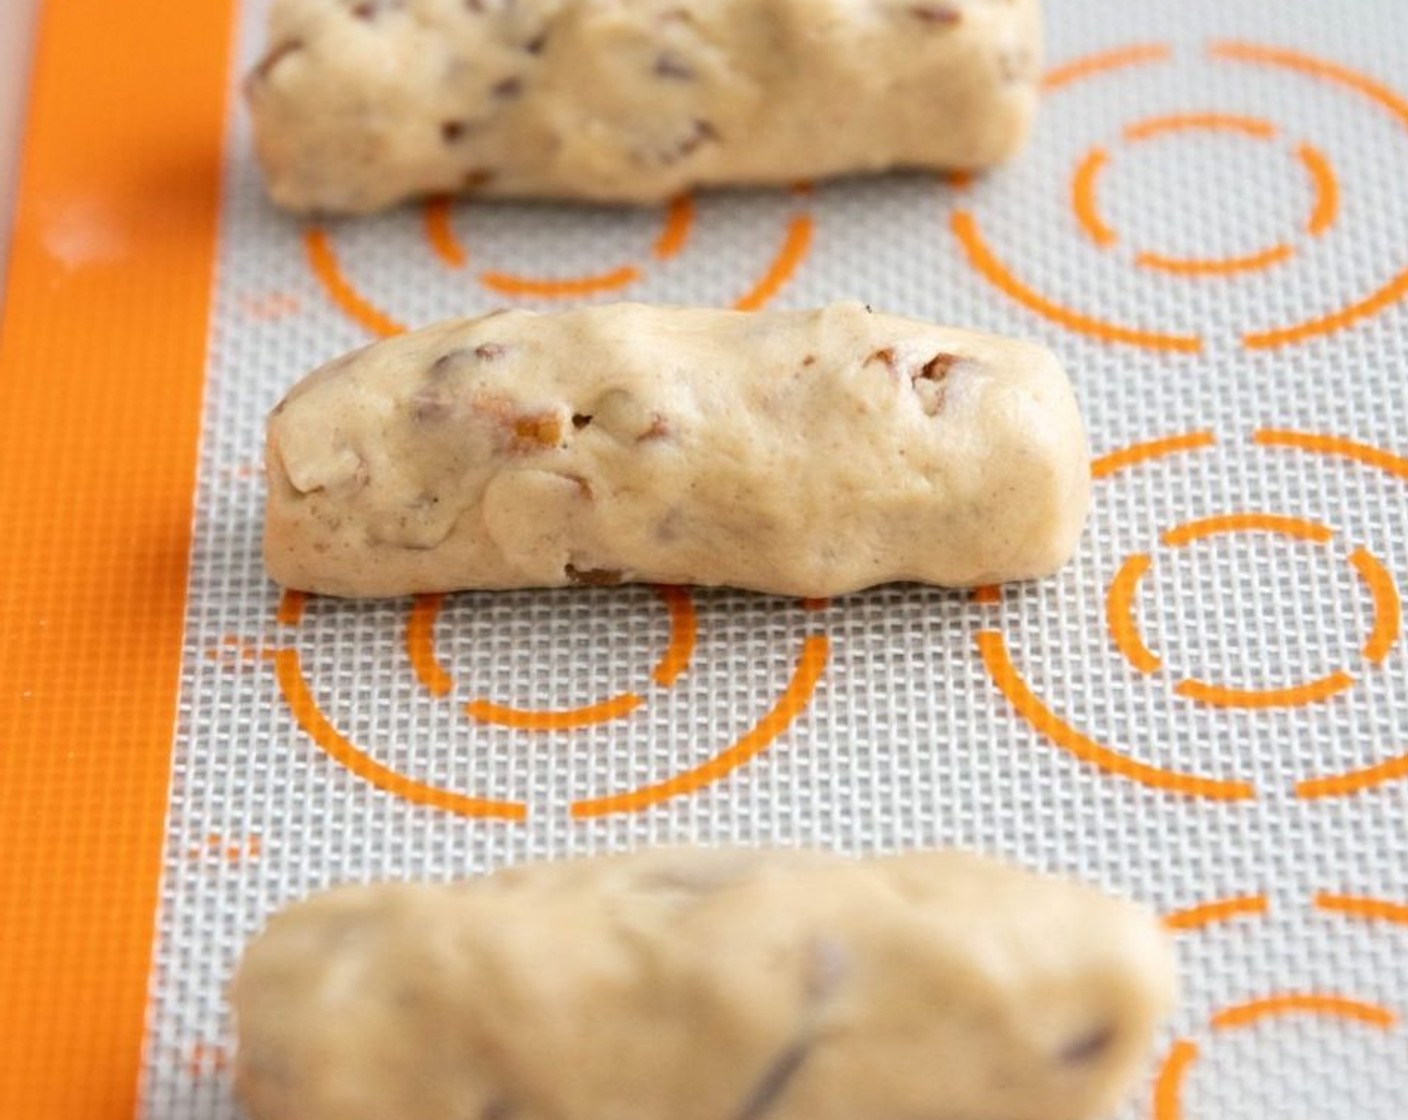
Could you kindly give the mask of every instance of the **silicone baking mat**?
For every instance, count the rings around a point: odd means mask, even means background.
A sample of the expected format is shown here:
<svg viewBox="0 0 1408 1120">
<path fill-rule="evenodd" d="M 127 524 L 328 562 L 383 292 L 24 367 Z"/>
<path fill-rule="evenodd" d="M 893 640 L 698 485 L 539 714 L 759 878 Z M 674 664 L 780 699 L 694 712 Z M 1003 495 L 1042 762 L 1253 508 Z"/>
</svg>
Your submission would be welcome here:
<svg viewBox="0 0 1408 1120">
<path fill-rule="evenodd" d="M 1177 932 L 1185 997 L 1124 1117 L 1401 1120 L 1408 1108 L 1408 672 L 1400 621 L 1408 552 L 1408 42 L 1398 2 L 1050 0 L 1044 104 L 1030 150 L 1002 172 L 965 182 L 919 175 L 682 199 L 660 211 L 442 201 L 364 220 L 315 223 L 278 214 L 263 198 L 236 83 L 261 49 L 265 5 L 49 0 L 41 41 L 3 347 L 0 768 L 1 1112 L 8 1117 L 229 1120 L 229 1033 L 221 990 L 244 942 L 276 906 L 343 879 L 468 876 L 516 861 L 674 842 L 812 845 L 859 853 L 958 843 L 1092 879 L 1157 907 Z M 649 586 L 355 603 L 282 596 L 260 571 L 262 419 L 289 383 L 330 356 L 408 326 L 503 305 L 551 308 L 616 299 L 792 308 L 855 297 L 887 310 L 1040 339 L 1061 354 L 1078 388 L 1096 454 L 1094 515 L 1076 560 L 1054 580 L 969 594 L 898 586 L 825 603 Z"/>
</svg>

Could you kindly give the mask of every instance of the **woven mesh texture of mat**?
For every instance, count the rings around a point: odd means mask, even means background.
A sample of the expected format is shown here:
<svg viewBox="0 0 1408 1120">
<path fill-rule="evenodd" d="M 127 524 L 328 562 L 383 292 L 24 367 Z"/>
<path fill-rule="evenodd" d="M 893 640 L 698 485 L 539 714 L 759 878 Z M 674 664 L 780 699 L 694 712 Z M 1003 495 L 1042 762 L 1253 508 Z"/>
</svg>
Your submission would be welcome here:
<svg viewBox="0 0 1408 1120">
<path fill-rule="evenodd" d="M 335 881 L 469 875 L 517 861 L 674 842 L 815 845 L 859 854 L 958 843 L 1093 880 L 1155 906 L 1177 925 L 1185 999 L 1125 1117 L 1401 1120 L 1408 1104 L 1408 657 L 1399 636 L 1399 590 L 1408 583 L 1408 41 L 1396 0 L 1267 4 L 1255 0 L 1049 0 L 1047 90 L 1031 148 L 1011 167 L 963 186 L 916 174 L 782 192 L 709 195 L 669 212 L 464 202 L 318 226 L 278 214 L 264 199 L 238 99 L 233 100 L 182 685 L 143 1094 L 151 1120 L 232 1118 L 223 987 L 243 943 L 275 907 Z M 1097 458 L 1093 519 L 1077 558 L 1058 578 L 985 597 L 901 586 L 818 605 L 730 592 L 639 588 L 457 595 L 438 602 L 283 601 L 261 571 L 263 416 L 302 372 L 389 329 L 504 305 L 554 307 L 614 299 L 800 307 L 853 297 L 885 310 L 1039 339 L 1062 356 L 1079 391 Z M 262 46 L 263 5 L 249 2 L 239 24 L 241 71 Z M 592 294 L 521 294 L 550 281 L 582 281 Z"/>
</svg>

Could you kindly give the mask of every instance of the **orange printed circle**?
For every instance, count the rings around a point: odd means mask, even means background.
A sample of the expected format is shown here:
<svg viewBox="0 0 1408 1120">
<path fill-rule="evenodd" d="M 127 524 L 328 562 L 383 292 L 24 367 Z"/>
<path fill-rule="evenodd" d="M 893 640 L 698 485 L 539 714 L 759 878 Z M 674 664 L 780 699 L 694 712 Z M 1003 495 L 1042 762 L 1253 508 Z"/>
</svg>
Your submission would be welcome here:
<svg viewBox="0 0 1408 1120">
<path fill-rule="evenodd" d="M 1048 744 L 1103 773 L 1172 794 L 1221 801 L 1253 800 L 1259 793 L 1251 782 L 1168 769 L 1140 761 L 1124 746 L 1101 743 L 1058 714 L 1037 693 L 1012 658 L 1002 631 L 990 628 L 978 631 L 974 641 L 986 673 L 1014 711 Z M 1126 558 L 1106 592 L 1105 613 L 1114 647 L 1137 672 L 1148 675 L 1162 668 L 1162 659 L 1146 644 L 1135 619 L 1134 602 L 1139 583 L 1152 567 L 1152 555 L 1140 552 Z M 1372 597 L 1375 619 L 1359 653 L 1373 667 L 1382 664 L 1395 648 L 1402 631 L 1402 604 L 1392 573 L 1365 548 L 1357 548 L 1346 558 Z M 1251 446 L 1261 449 L 1291 450 L 1361 464 L 1408 483 L 1408 458 L 1343 437 L 1276 429 L 1260 429 L 1251 434 Z M 1192 680 L 1179 683 L 1175 691 L 1186 698 L 1222 706 L 1261 708 L 1314 703 L 1346 690 L 1355 682 L 1347 673 L 1339 673 L 1286 690 L 1240 691 Z M 1334 537 L 1333 530 L 1309 519 L 1283 515 L 1238 513 L 1189 522 L 1166 531 L 1162 543 L 1175 548 L 1222 532 L 1271 531 L 1322 544 Z M 1094 480 L 1108 480 L 1144 464 L 1215 447 L 1218 441 L 1211 431 L 1192 431 L 1143 442 L 1096 457 L 1091 467 Z M 1402 752 L 1382 762 L 1360 769 L 1308 777 L 1295 782 L 1294 795 L 1302 800 L 1355 794 L 1408 778 L 1408 752 Z M 987 605 L 1002 602 L 999 589 L 981 588 L 972 598 Z"/>
<path fill-rule="evenodd" d="M 1175 694 L 1209 706 L 1260 709 L 1301 706 L 1325 701 L 1353 687 L 1355 680 L 1349 672 L 1337 671 L 1311 681 L 1285 687 L 1260 689 L 1234 688 L 1190 677 L 1174 685 Z M 1163 662 L 1144 641 L 1134 609 L 1139 583 L 1152 569 L 1152 558 L 1147 552 L 1129 555 L 1110 584 L 1105 601 L 1107 625 L 1115 646 L 1136 671 L 1148 675 L 1160 671 Z M 1336 536 L 1333 529 L 1308 519 L 1272 514 L 1239 512 L 1186 523 L 1165 531 L 1160 538 L 1165 546 L 1178 548 L 1219 535 L 1246 532 L 1276 533 L 1297 540 L 1326 544 Z M 1374 624 L 1360 651 L 1369 664 L 1380 665 L 1392 651 L 1400 633 L 1401 603 L 1395 582 L 1386 567 L 1364 547 L 1356 548 L 1347 559 L 1370 593 L 1374 603 Z"/>
<path fill-rule="evenodd" d="M 570 817 L 584 819 L 641 810 L 708 788 L 766 751 L 808 706 L 828 663 L 831 643 L 823 633 L 804 637 L 788 683 L 770 709 L 740 736 L 700 764 L 661 781 L 571 802 Z M 279 690 L 297 724 L 324 753 L 362 780 L 402 800 L 462 816 L 520 822 L 527 819 L 528 805 L 523 801 L 479 797 L 425 783 L 388 767 L 340 731 L 319 706 L 306 677 L 299 650 L 286 645 L 266 655 L 273 664 Z M 644 702 L 638 695 L 629 692 L 580 710 L 524 710 L 477 701 L 466 706 L 465 713 L 476 720 L 522 730 L 542 731 L 581 728 L 629 714 Z M 423 595 L 412 606 L 405 634 L 406 649 L 418 681 L 436 698 L 446 698 L 453 689 L 453 681 L 434 654 L 433 629 L 443 598 Z M 680 588 L 656 589 L 671 616 L 671 638 L 651 674 L 656 685 L 671 687 L 688 667 L 697 634 L 697 622 L 689 594 Z M 274 617 L 280 627 L 298 627 L 304 619 L 308 596 L 300 592 L 285 592 Z M 825 604 L 807 601 L 802 609 L 813 612 Z"/>
<path fill-rule="evenodd" d="M 593 704 L 569 709 L 524 709 L 501 704 L 485 699 L 476 699 L 463 706 L 464 714 L 480 722 L 523 730 L 548 731 L 565 730 L 589 726 L 626 716 L 645 702 L 637 692 L 624 692 Z M 446 697 L 453 690 L 453 680 L 435 656 L 433 631 L 444 601 L 444 595 L 422 595 L 415 599 L 405 631 L 405 648 L 418 681 L 433 697 Z M 652 672 L 652 680 L 664 687 L 672 686 L 687 668 L 696 644 L 698 624 L 692 598 L 687 588 L 661 586 L 654 589 L 669 613 L 671 631 L 668 645 Z"/>
<path fill-rule="evenodd" d="M 1206 340 L 1197 333 L 1124 323 L 1074 308 L 1046 295 L 1021 276 L 989 243 L 976 212 L 960 205 L 949 215 L 949 229 L 966 263 L 986 282 L 1023 308 L 1063 328 L 1104 342 L 1175 353 L 1200 353 Z M 1206 53 L 1214 62 L 1272 68 L 1332 86 L 1408 126 L 1408 99 L 1376 79 L 1345 66 L 1301 52 L 1231 41 L 1210 43 Z M 1408 268 L 1403 269 L 1363 296 L 1326 313 L 1302 321 L 1243 329 L 1239 344 L 1247 350 L 1272 349 L 1300 343 L 1351 327 L 1408 298 Z M 1130 263 L 1136 267 L 1178 277 L 1206 277 L 1261 272 L 1290 261 L 1298 250 L 1292 241 L 1283 241 L 1237 257 L 1177 258 L 1146 250 L 1135 252 Z M 1079 58 L 1048 71 L 1042 90 L 1051 96 L 1085 81 L 1099 80 L 1138 67 L 1168 63 L 1175 55 L 1169 44 L 1144 43 Z M 1069 189 L 1069 202 L 1078 226 L 1098 250 L 1108 250 L 1121 242 L 1120 233 L 1100 214 L 1097 183 L 1112 161 L 1109 149 L 1097 144 L 1078 159 Z M 1236 114 L 1198 111 L 1156 118 L 1129 125 L 1122 138 L 1127 143 L 1138 143 L 1169 133 L 1198 128 L 1230 131 L 1263 141 L 1279 136 L 1275 124 Z M 1312 184 L 1313 201 L 1302 231 L 1307 238 L 1318 238 L 1330 231 L 1339 213 L 1340 184 L 1331 162 L 1318 147 L 1303 141 L 1290 149 Z"/>
<path fill-rule="evenodd" d="M 1398 1012 L 1377 1002 L 1351 997 L 1338 992 L 1294 990 L 1275 992 L 1219 1008 L 1208 1017 L 1206 1029 L 1213 1037 L 1283 1018 L 1311 1016 L 1364 1026 L 1386 1033 L 1402 1025 Z M 1196 1039 L 1185 1037 L 1175 1039 L 1158 1064 L 1152 1093 L 1151 1114 L 1154 1120 L 1187 1120 L 1183 1099 L 1186 1080 L 1204 1051 Z M 1165 916 L 1163 925 L 1173 933 L 1195 933 L 1213 926 L 1245 918 L 1266 918 L 1270 911 L 1270 901 L 1265 893 L 1219 899 L 1181 909 Z M 1386 923 L 1408 927 L 1408 905 L 1383 899 L 1321 891 L 1312 896 L 1311 905 L 1315 911 L 1350 920 Z"/>
<path fill-rule="evenodd" d="M 385 338 L 406 332 L 406 326 L 355 286 L 344 269 L 333 238 L 325 228 L 316 224 L 306 227 L 303 237 L 306 264 L 331 304 L 374 336 Z M 644 262 L 629 261 L 603 272 L 569 277 L 544 277 L 499 270 L 484 270 L 477 277 L 483 288 L 500 297 L 547 300 L 572 299 L 625 290 L 644 278 L 647 266 Z M 804 204 L 791 216 L 765 269 L 731 305 L 737 310 L 758 310 L 766 306 L 788 284 L 810 251 L 815 229 L 815 221 Z M 464 269 L 470 261 L 470 252 L 454 230 L 451 200 L 435 198 L 424 204 L 422 230 L 429 248 L 442 265 L 451 270 Z M 668 205 L 660 228 L 649 254 L 656 263 L 672 259 L 686 249 L 694 233 L 695 207 L 692 197 L 686 196 Z M 808 184 L 798 184 L 791 192 L 799 200 L 810 198 L 811 190 Z"/>
<path fill-rule="evenodd" d="M 1205 112 L 1163 115 L 1134 122 L 1123 129 L 1122 140 L 1132 147 L 1161 137 L 1199 131 L 1231 134 L 1269 142 L 1279 138 L 1278 127 L 1263 119 L 1234 114 Z M 1132 258 L 1135 266 L 1185 277 L 1223 276 L 1266 269 L 1290 260 L 1297 252 L 1293 243 L 1282 241 L 1260 250 L 1236 256 L 1190 258 L 1176 257 L 1148 250 L 1138 250 Z M 1070 204 L 1080 230 L 1100 249 L 1113 249 L 1123 239 L 1102 214 L 1098 203 L 1098 183 L 1111 162 L 1109 149 L 1096 145 L 1077 164 L 1070 188 Z M 1298 161 L 1310 180 L 1314 196 L 1312 207 L 1305 221 L 1305 232 L 1316 238 L 1332 227 L 1339 210 L 1339 183 L 1329 159 L 1310 143 L 1299 143 L 1289 153 Z"/>
<path fill-rule="evenodd" d="M 1266 1020 L 1296 1016 L 1314 1016 L 1356 1023 L 1382 1031 L 1394 1030 L 1399 1024 L 1399 1016 L 1391 1009 L 1377 1003 L 1340 995 L 1311 992 L 1281 992 L 1222 1008 L 1213 1014 L 1209 1024 L 1213 1032 L 1223 1033 L 1258 1024 Z M 1160 1063 L 1154 1086 L 1152 1114 L 1155 1120 L 1184 1120 L 1183 1091 L 1186 1079 L 1203 1051 L 1196 1041 L 1180 1037 L 1174 1041 Z"/>
</svg>

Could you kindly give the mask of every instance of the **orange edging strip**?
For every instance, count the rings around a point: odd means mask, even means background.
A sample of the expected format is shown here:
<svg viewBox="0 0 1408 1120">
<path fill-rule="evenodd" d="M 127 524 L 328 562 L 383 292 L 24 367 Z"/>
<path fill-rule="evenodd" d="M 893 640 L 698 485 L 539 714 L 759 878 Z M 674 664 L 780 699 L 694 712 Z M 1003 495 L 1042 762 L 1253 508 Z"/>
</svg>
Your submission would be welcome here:
<svg viewBox="0 0 1408 1120">
<path fill-rule="evenodd" d="M 1180 773 L 1138 762 L 1101 745 L 1060 719 L 1034 694 L 1011 662 L 1003 636 L 998 631 L 982 631 L 977 634 L 976 641 L 986 669 L 997 687 L 1012 706 L 1036 731 L 1073 756 L 1104 771 L 1170 793 L 1228 801 L 1254 799 L 1255 791 L 1251 784 L 1243 781 L 1227 781 Z"/>
<path fill-rule="evenodd" d="M 1203 344 L 1197 336 L 1180 336 L 1127 328 L 1092 318 L 1058 305 L 1018 281 L 995 256 L 983 240 L 975 219 L 969 212 L 958 210 L 951 215 L 951 229 L 965 251 L 970 265 L 995 287 L 1028 309 L 1066 328 L 1111 342 L 1127 343 L 1154 349 L 1184 352 L 1198 352 Z"/>
<path fill-rule="evenodd" d="M 1319 891 L 1315 896 L 1313 903 L 1316 908 L 1327 912 L 1369 920 L 1387 921 L 1395 924 L 1408 925 L 1408 905 L 1360 896 L 1348 896 Z"/>
<path fill-rule="evenodd" d="M 492 271 L 482 273 L 479 278 L 482 285 L 499 294 L 518 297 L 569 298 L 620 290 L 638 281 L 642 276 L 638 268 L 628 265 L 598 275 L 569 279 L 539 279 Z"/>
<path fill-rule="evenodd" d="M 734 303 L 734 309 L 742 311 L 752 311 L 760 309 L 773 299 L 790 280 L 808 253 L 814 232 L 814 223 L 810 215 L 796 215 L 790 222 L 782 247 L 759 282 L 746 294 Z"/>
<path fill-rule="evenodd" d="M 1198 1046 L 1190 1040 L 1180 1039 L 1173 1043 L 1159 1071 L 1154 1089 L 1153 1120 L 1181 1120 L 1182 1115 L 1181 1098 L 1182 1085 L 1188 1070 L 1199 1056 Z"/>
<path fill-rule="evenodd" d="M 1141 64 L 1167 60 L 1172 54 L 1170 47 L 1162 44 L 1144 44 L 1121 49 L 1093 54 L 1056 67 L 1047 72 L 1042 81 L 1042 91 L 1051 92 L 1085 78 L 1114 70 Z"/>
<path fill-rule="evenodd" d="M 1175 114 L 1153 118 L 1127 126 L 1123 131 L 1126 141 L 1139 142 L 1155 136 L 1172 132 L 1196 130 L 1229 131 L 1263 139 L 1273 139 L 1277 133 L 1275 125 L 1265 119 L 1211 112 Z"/>
<path fill-rule="evenodd" d="M 303 675 L 298 650 L 286 648 L 275 653 L 275 669 L 280 689 L 299 726 L 330 757 L 355 775 L 387 793 L 414 803 L 469 817 L 521 821 L 526 819 L 528 809 L 521 803 L 471 797 L 438 788 L 400 774 L 376 761 L 343 736 L 321 712 Z"/>
<path fill-rule="evenodd" d="M 1214 924 L 1245 916 L 1263 916 L 1269 911 L 1269 900 L 1264 894 L 1231 898 L 1194 906 L 1173 912 L 1164 918 L 1165 928 L 1179 932 L 1198 930 Z"/>
<path fill-rule="evenodd" d="M 1198 431 L 1136 444 L 1101 456 L 1092 462 L 1092 478 L 1103 479 L 1134 465 L 1180 452 L 1198 450 L 1216 445 L 1216 438 L 1211 431 Z"/>
<path fill-rule="evenodd" d="M 1332 166 L 1326 157 L 1310 144 L 1302 142 L 1295 151 L 1311 178 L 1315 193 L 1315 202 L 1306 230 L 1313 236 L 1319 236 L 1329 229 L 1337 217 L 1339 204 L 1339 192 L 1338 183 Z"/>
<path fill-rule="evenodd" d="M 1293 246 L 1282 243 L 1254 253 L 1239 257 L 1197 259 L 1168 257 L 1154 252 L 1142 251 L 1136 255 L 1134 263 L 1138 266 L 1177 275 L 1192 276 L 1226 275 L 1268 268 L 1290 259 L 1296 253 Z"/>
<path fill-rule="evenodd" d="M 1079 225 L 1095 244 L 1103 248 L 1113 246 L 1119 240 L 1115 231 L 1104 222 L 1098 211 L 1095 186 L 1099 175 L 1108 164 L 1108 153 L 1102 148 L 1096 147 L 1089 152 L 1079 165 L 1072 181 L 1071 204 Z"/>
<path fill-rule="evenodd" d="M 1002 590 L 1000 585 L 982 585 L 973 589 L 971 598 L 974 603 L 986 605 L 998 604 L 1002 602 Z"/>
<path fill-rule="evenodd" d="M 658 260 L 669 260 L 682 251 L 686 245 L 691 232 L 695 214 L 695 205 L 692 196 L 684 195 L 671 202 L 667 211 L 666 222 L 653 247 L 653 254 Z"/>
<path fill-rule="evenodd" d="M 1176 694 L 1186 699 L 1212 706 L 1228 708 L 1261 709 L 1304 706 L 1324 701 L 1354 686 L 1354 678 L 1345 672 L 1337 671 L 1308 683 L 1277 689 L 1237 689 L 1208 683 L 1194 679 L 1182 681 L 1174 689 Z"/>
<path fill-rule="evenodd" d="M 1296 797 L 1309 800 L 1332 796 L 1342 796 L 1357 793 L 1408 777 L 1408 753 L 1380 764 L 1336 775 L 1303 780 L 1295 784 Z"/>
<path fill-rule="evenodd" d="M 1209 47 L 1209 55 L 1215 58 L 1280 66 L 1322 79 L 1340 83 L 1368 97 L 1379 104 L 1408 126 L 1408 101 L 1377 80 L 1338 64 L 1296 51 L 1262 46 L 1242 41 L 1213 42 Z"/>
<path fill-rule="evenodd" d="M 424 206 L 424 231 L 431 248 L 444 264 L 453 269 L 463 268 L 467 264 L 468 255 L 456 236 L 452 226 L 452 199 L 447 196 L 441 196 L 430 200 Z"/>
<path fill-rule="evenodd" d="M 661 686 L 670 687 L 686 669 L 692 657 L 697 638 L 698 622 L 690 592 L 685 588 L 663 585 L 656 588 L 657 593 L 665 604 L 669 613 L 671 628 L 669 643 L 665 652 L 656 666 L 652 675 L 654 681 Z"/>
<path fill-rule="evenodd" d="M 405 332 L 406 328 L 360 295 L 342 271 L 331 239 L 325 230 L 313 225 L 304 231 L 304 243 L 308 263 L 318 281 L 334 304 L 348 316 L 378 337 L 391 337 Z"/>
<path fill-rule="evenodd" d="M 1162 536 L 1163 544 L 1172 547 L 1178 547 L 1216 535 L 1238 532 L 1257 531 L 1278 534 L 1301 540 L 1325 544 L 1333 538 L 1334 530 L 1307 519 L 1281 515 L 1254 513 L 1238 513 L 1211 517 L 1183 524 L 1167 531 Z"/>
<path fill-rule="evenodd" d="M 416 595 L 408 620 L 405 637 L 405 647 L 416 677 L 431 695 L 438 698 L 449 695 L 453 688 L 453 680 L 437 660 L 434 649 L 434 626 L 444 600 L 444 594 Z"/>
<path fill-rule="evenodd" d="M 1106 610 L 1109 629 L 1117 648 L 1138 671 L 1147 674 L 1157 671 L 1163 662 L 1150 651 L 1144 642 L 1134 617 L 1133 605 L 1138 583 L 1150 568 L 1152 561 L 1149 554 L 1133 554 L 1121 568 L 1109 588 L 1106 601 Z"/>
<path fill-rule="evenodd" d="M 191 523 L 216 239 L 232 10 L 228 0 L 173 5 L 162 0 L 128 0 L 119 12 L 98 0 L 68 0 L 42 5 L 9 270 L 0 334 L 0 490 L 5 529 L 0 558 L 0 895 L 4 909 L 0 954 L 0 1110 L 7 1120 L 128 1120 L 136 1106 L 181 665 Z"/>
<path fill-rule="evenodd" d="M 638 811 L 684 794 L 696 792 L 720 780 L 764 751 L 797 717 L 809 703 L 828 660 L 829 640 L 823 634 L 806 637 L 793 675 L 786 689 L 775 705 L 756 725 L 729 748 L 700 766 L 659 783 L 628 792 L 574 802 L 571 807 L 571 817 L 578 819 L 597 817 L 620 812 Z"/>
<path fill-rule="evenodd" d="M 1252 434 L 1253 443 L 1260 446 L 1292 448 L 1309 452 L 1350 459 L 1380 469 L 1408 482 L 1408 459 L 1366 444 L 1340 437 L 1278 429 L 1261 429 Z"/>
<path fill-rule="evenodd" d="M 1215 1030 L 1235 1029 L 1251 1025 L 1265 1018 L 1300 1013 L 1305 1013 L 1343 1018 L 1387 1030 L 1396 1025 L 1397 1017 L 1393 1011 L 1377 1005 L 1340 996 L 1312 993 L 1291 993 L 1250 1001 L 1219 1011 L 1210 1022 Z"/>
<path fill-rule="evenodd" d="M 464 710 L 469 717 L 482 722 L 520 730 L 545 731 L 567 730 L 600 724 L 628 715 L 644 702 L 636 693 L 625 693 L 610 699 L 581 707 L 562 710 L 540 710 L 520 709 L 483 700 L 476 700 L 465 705 Z"/>
<path fill-rule="evenodd" d="M 1392 577 L 1385 567 L 1367 550 L 1361 547 L 1350 554 L 1349 561 L 1370 591 L 1375 606 L 1374 625 L 1362 649 L 1363 656 L 1373 664 L 1381 664 L 1387 657 L 1400 636 L 1401 626 L 1401 601 Z"/>
</svg>

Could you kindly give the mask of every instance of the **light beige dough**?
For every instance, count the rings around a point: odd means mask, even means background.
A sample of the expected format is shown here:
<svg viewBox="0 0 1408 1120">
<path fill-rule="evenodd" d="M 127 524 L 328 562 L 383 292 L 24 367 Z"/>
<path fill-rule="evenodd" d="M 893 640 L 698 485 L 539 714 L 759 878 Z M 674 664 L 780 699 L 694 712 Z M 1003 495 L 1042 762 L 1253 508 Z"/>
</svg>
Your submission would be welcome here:
<svg viewBox="0 0 1408 1120">
<path fill-rule="evenodd" d="M 528 866 L 459 885 L 386 885 L 338 889 L 281 912 L 248 948 L 231 991 L 237 1029 L 236 1086 L 252 1120 L 1077 1120 L 1113 1109 L 1146 1059 L 1156 1026 L 1173 1003 L 1171 943 L 1154 916 L 1094 890 L 955 851 L 858 861 L 818 853 L 663 850 L 630 856 Z"/>
<path fill-rule="evenodd" d="M 320 0 L 275 0 L 269 27 L 268 50 L 246 81 L 257 149 L 275 202 L 298 211 L 369 212 L 416 195 L 474 190 L 489 194 L 655 204 L 697 186 L 790 183 L 794 180 L 892 168 L 981 169 L 1009 158 L 1024 141 L 1036 103 L 1041 51 L 1039 0 Z"/>
<path fill-rule="evenodd" d="M 293 589 L 349 597 L 638 581 L 727 586 L 818 598 L 903 579 L 964 587 L 1046 576 L 1070 558 L 1090 501 L 1086 438 L 1070 385 L 1051 353 L 1035 345 L 870 312 L 861 304 L 839 304 L 817 311 L 749 313 L 622 304 L 547 315 L 517 311 L 443 324 L 372 345 L 310 374 L 275 410 L 268 423 L 265 561 L 272 579 Z"/>
</svg>

